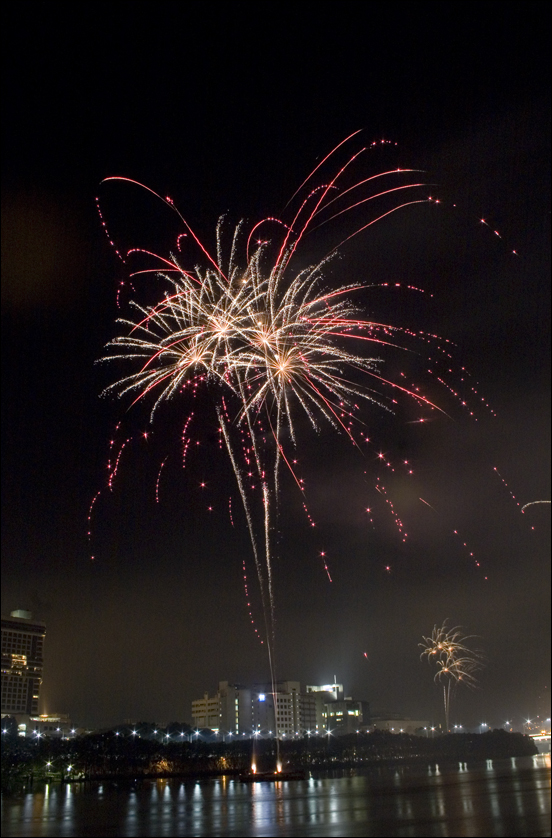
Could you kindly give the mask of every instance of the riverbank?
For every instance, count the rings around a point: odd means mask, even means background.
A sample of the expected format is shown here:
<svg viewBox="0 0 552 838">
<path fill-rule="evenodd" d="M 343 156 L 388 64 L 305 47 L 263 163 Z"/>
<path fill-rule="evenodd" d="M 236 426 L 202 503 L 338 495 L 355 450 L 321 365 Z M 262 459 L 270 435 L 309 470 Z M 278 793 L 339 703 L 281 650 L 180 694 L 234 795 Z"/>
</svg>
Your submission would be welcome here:
<svg viewBox="0 0 552 838">
<path fill-rule="evenodd" d="M 163 778 L 198 779 L 227 775 L 236 776 L 248 770 L 254 760 L 259 771 L 273 770 L 276 758 L 276 742 L 272 739 L 257 740 L 253 739 L 231 743 L 215 742 L 174 742 L 164 743 L 138 737 L 124 738 L 110 732 L 80 737 L 69 741 L 43 738 L 37 741 L 14 739 L 4 741 L 2 753 L 2 789 L 8 793 L 16 787 L 30 787 L 35 783 L 54 782 L 65 783 L 98 780 L 129 784 L 142 780 Z M 538 751 L 532 739 L 523 735 L 496 730 L 481 734 L 452 734 L 430 738 L 378 731 L 367 734 L 356 734 L 340 737 L 306 738 L 296 741 L 280 742 L 280 756 L 283 770 L 322 771 L 419 762 L 461 763 L 536 755 Z"/>
</svg>

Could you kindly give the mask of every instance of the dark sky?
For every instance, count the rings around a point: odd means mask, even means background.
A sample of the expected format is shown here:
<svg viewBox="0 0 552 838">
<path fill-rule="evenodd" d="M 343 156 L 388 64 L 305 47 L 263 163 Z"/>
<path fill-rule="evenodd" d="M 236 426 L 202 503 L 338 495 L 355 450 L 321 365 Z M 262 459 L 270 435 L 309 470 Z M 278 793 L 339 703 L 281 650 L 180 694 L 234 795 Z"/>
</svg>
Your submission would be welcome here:
<svg viewBox="0 0 552 838">
<path fill-rule="evenodd" d="M 166 254 L 179 230 L 167 208 L 129 188 L 98 186 L 109 175 L 126 175 L 170 196 L 210 248 L 218 216 L 228 212 L 229 224 L 279 214 L 297 187 L 328 151 L 354 130 L 363 129 L 363 143 L 384 137 L 397 143 L 366 156 L 359 177 L 397 166 L 419 168 L 442 204 L 411 206 L 358 236 L 332 265 L 327 282 L 402 283 L 425 288 L 425 295 L 381 289 L 363 292 L 360 301 L 371 318 L 452 340 L 449 385 L 468 394 L 472 418 L 445 388 L 426 390 L 448 414 L 417 425 L 415 404 L 405 398 L 393 416 L 367 404 L 362 415 L 374 446 L 362 455 L 328 426 L 318 436 L 302 423 L 298 456 L 316 529 L 309 528 L 296 487 L 284 480 L 275 575 L 278 675 L 305 683 L 344 682 L 347 693 L 371 701 L 373 708 L 440 722 L 440 694 L 416 644 L 445 618 L 475 635 L 488 660 L 477 692 L 459 691 L 451 721 L 470 725 L 550 715 L 550 507 L 535 504 L 521 516 L 519 504 L 550 498 L 549 135 L 547 48 L 542 3 L 267 3 L 64 4 L 19 2 L 8 11 L 4 23 L 3 310 L 3 612 L 25 607 L 47 622 L 44 710 L 68 712 L 80 724 L 103 725 L 124 719 L 189 720 L 191 699 L 214 690 L 219 679 L 248 682 L 267 679 L 267 660 L 249 622 L 242 580 L 244 558 L 255 604 L 254 572 L 243 521 L 230 527 L 227 510 L 232 475 L 218 451 L 209 391 L 197 436 L 202 448 L 183 472 L 177 465 L 182 424 L 191 406 L 177 399 L 165 410 L 147 443 L 134 441 L 125 452 L 114 492 L 96 503 L 92 562 L 86 536 L 89 503 L 105 482 L 108 443 L 118 420 L 135 435 L 146 428 L 147 412 L 98 395 L 120 372 L 94 363 L 116 331 L 116 288 L 126 273 L 102 231 L 94 200 L 99 193 L 116 239 L 128 247 L 153 245 Z M 428 386 L 424 358 L 388 355 L 385 370 L 392 377 L 402 369 L 421 387 Z M 410 537 L 403 543 L 387 503 L 374 489 L 378 474 Z M 392 474 L 375 460 L 380 449 L 393 464 L 409 459 L 415 475 Z M 169 456 L 160 485 L 160 504 L 155 503 L 156 475 L 165 456 Z M 333 580 L 330 584 L 318 554 L 324 549 Z M 470 385 L 459 383 L 463 366 L 471 373 Z"/>
</svg>

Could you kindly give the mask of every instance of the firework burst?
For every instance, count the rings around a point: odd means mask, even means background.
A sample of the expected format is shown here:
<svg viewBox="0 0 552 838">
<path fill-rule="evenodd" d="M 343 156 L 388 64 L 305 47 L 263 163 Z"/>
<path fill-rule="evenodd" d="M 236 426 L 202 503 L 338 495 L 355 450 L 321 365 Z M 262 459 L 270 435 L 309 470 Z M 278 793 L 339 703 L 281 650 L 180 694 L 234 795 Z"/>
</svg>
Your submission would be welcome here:
<svg viewBox="0 0 552 838">
<path fill-rule="evenodd" d="M 448 628 L 448 619 L 440 626 L 435 625 L 430 637 L 423 636 L 423 642 L 418 644 L 422 649 L 420 659 L 426 657 L 428 661 L 437 667 L 437 671 L 434 677 L 435 683 L 443 686 L 443 691 L 446 726 L 446 731 L 449 731 L 450 705 L 453 689 L 461 682 L 471 688 L 475 688 L 478 682 L 475 673 L 483 668 L 483 654 L 478 650 L 472 650 L 464 643 L 475 635 L 464 636 L 460 626 Z"/>
<path fill-rule="evenodd" d="M 344 182 L 344 175 L 367 147 L 352 155 L 327 182 L 309 191 L 288 225 L 271 217 L 255 225 L 246 237 L 243 223 L 236 227 L 226 250 L 222 220 L 217 229 L 215 257 L 208 252 L 169 198 L 157 197 L 178 214 L 185 229 L 177 239 L 177 253 L 166 258 L 136 248 L 128 253 L 154 260 L 154 265 L 133 272 L 156 277 L 162 288 L 155 305 L 130 302 L 135 317 L 118 320 L 123 332 L 108 345 L 108 355 L 102 360 L 132 362 L 138 369 L 109 386 L 105 392 L 152 401 L 151 418 L 161 403 L 184 395 L 190 384 L 204 386 L 214 397 L 214 407 L 245 511 L 262 601 L 271 674 L 274 682 L 274 641 L 273 540 L 276 526 L 280 471 L 287 467 L 302 493 L 302 481 L 296 476 L 288 447 L 297 443 L 296 418 L 302 412 L 316 431 L 324 420 L 355 442 L 351 427 L 358 420 L 360 399 L 384 405 L 383 387 L 412 397 L 417 403 L 435 409 L 429 400 L 382 376 L 380 360 L 369 350 L 400 346 L 401 329 L 366 320 L 350 297 L 363 286 L 353 283 L 330 289 L 324 282 L 324 268 L 342 244 L 384 216 L 412 203 L 426 203 L 428 198 L 413 198 L 357 226 L 322 259 L 305 268 L 295 269 L 299 245 L 309 231 L 372 200 L 423 185 L 412 182 L 363 197 L 356 191 L 377 179 L 396 175 L 402 170 L 390 171 L 353 183 Z M 277 230 L 273 238 L 259 236 L 261 226 Z M 191 253 L 181 251 L 182 242 L 191 247 Z M 334 158 L 337 148 L 321 162 Z M 193 264 L 198 254 L 202 264 Z M 303 189 L 319 166 L 302 185 Z M 107 179 L 129 182 L 127 178 Z"/>
</svg>

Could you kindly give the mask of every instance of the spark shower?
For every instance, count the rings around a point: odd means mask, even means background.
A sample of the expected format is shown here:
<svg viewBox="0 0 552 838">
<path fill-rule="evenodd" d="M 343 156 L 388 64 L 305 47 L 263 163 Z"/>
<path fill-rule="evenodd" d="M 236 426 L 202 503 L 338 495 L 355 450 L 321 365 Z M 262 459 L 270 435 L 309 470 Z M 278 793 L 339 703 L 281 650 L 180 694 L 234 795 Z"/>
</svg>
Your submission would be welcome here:
<svg viewBox="0 0 552 838">
<path fill-rule="evenodd" d="M 303 497 L 304 487 L 294 468 L 293 452 L 298 443 L 297 416 L 302 412 L 315 431 L 326 422 L 356 445 L 363 424 L 360 404 L 363 400 L 392 411 L 399 397 L 411 399 L 428 411 L 441 410 L 422 394 L 386 376 L 378 352 L 404 352 L 406 338 L 427 341 L 433 337 L 367 319 L 353 297 L 370 286 L 356 280 L 333 288 L 323 273 L 348 241 L 388 215 L 411 205 L 433 200 L 420 192 L 425 184 L 415 181 L 414 170 L 393 169 L 359 179 L 355 172 L 374 143 L 341 157 L 359 139 L 357 131 L 333 149 L 306 178 L 288 204 L 289 218 L 266 217 L 248 228 L 243 221 L 228 232 L 223 218 L 218 223 L 214 253 L 201 241 L 170 198 L 160 196 L 148 187 L 124 177 L 107 178 L 105 182 L 136 185 L 154 195 L 179 217 L 182 227 L 171 254 L 160 255 L 135 247 L 124 255 L 140 263 L 131 274 L 134 282 L 155 280 L 159 289 L 156 303 L 129 302 L 134 315 L 117 321 L 121 332 L 109 345 L 105 360 L 134 365 L 134 369 L 104 390 L 126 399 L 132 405 L 142 400 L 151 401 L 151 420 L 162 402 L 172 401 L 181 414 L 183 448 L 192 414 L 185 411 L 190 387 L 211 399 L 244 510 L 261 597 L 271 678 L 275 683 L 273 562 L 282 469 L 288 469 Z M 304 241 L 311 232 L 328 223 L 321 256 L 305 266 Z M 354 219 L 343 237 L 342 217 Z M 336 218 L 340 218 L 336 242 Z"/>
</svg>

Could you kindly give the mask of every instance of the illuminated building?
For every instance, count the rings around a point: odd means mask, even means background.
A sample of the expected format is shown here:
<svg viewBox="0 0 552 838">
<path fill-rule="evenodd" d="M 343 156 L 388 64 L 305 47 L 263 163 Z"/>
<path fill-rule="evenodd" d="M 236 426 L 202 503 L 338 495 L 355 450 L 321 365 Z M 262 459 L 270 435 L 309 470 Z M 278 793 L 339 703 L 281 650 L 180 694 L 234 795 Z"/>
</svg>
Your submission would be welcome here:
<svg viewBox="0 0 552 838">
<path fill-rule="evenodd" d="M 224 734 L 233 734 L 250 733 L 252 728 L 251 690 L 239 685 L 231 684 L 227 681 L 221 681 L 216 695 L 212 697 L 205 693 L 202 699 L 192 701 L 192 717 L 193 725 L 198 728 L 208 728 Z"/>
<path fill-rule="evenodd" d="M 46 628 L 43 622 L 33 620 L 31 612 L 20 610 L 12 611 L 9 617 L 2 617 L 2 644 L 1 711 L 2 715 L 11 715 L 24 714 L 37 716 L 39 708 L 39 692 L 42 681 L 43 661 L 43 650 Z"/>
<path fill-rule="evenodd" d="M 44 714 L 37 717 L 31 717 L 29 721 L 30 735 L 37 734 L 53 738 L 69 738 L 75 734 L 75 729 L 72 727 L 70 718 L 68 714 L 56 713 Z"/>
<path fill-rule="evenodd" d="M 356 731 L 369 723 L 369 706 L 367 702 L 344 698 L 343 684 L 308 685 L 304 694 L 299 681 L 280 681 L 275 684 L 275 691 L 270 683 L 255 684 L 250 688 L 221 681 L 216 695 L 210 697 L 206 692 L 202 698 L 192 701 L 192 713 L 193 725 L 198 728 L 209 728 L 224 736 L 278 735 L 283 738 L 324 735 L 330 730 L 335 735 Z"/>
<path fill-rule="evenodd" d="M 335 682 L 333 684 L 319 685 L 306 685 L 306 694 L 302 697 L 304 726 L 305 730 L 313 734 L 321 734 L 325 732 L 327 727 L 327 706 L 343 697 L 344 693 L 343 685 Z"/>
<path fill-rule="evenodd" d="M 316 685 L 306 685 L 306 693 L 323 693 L 331 696 L 330 700 L 338 700 L 344 696 L 344 686 L 334 681 L 334 684 Z"/>
<path fill-rule="evenodd" d="M 301 710 L 300 681 L 280 681 L 276 686 L 276 703 L 270 684 L 257 684 L 250 688 L 220 680 L 217 695 L 210 697 L 206 692 L 202 698 L 192 701 L 192 715 L 193 725 L 198 728 L 209 728 L 224 735 L 251 735 L 253 731 L 265 734 L 276 731 L 275 703 L 279 734 L 285 736 L 301 735 L 302 727 Z"/>
<path fill-rule="evenodd" d="M 194 727 L 201 728 L 209 728 L 217 732 L 220 724 L 220 700 L 218 694 L 213 697 L 209 697 L 208 693 L 205 693 L 202 699 L 197 699 L 192 702 L 192 722 Z"/>
<path fill-rule="evenodd" d="M 253 700 L 253 724 L 254 730 L 262 734 L 278 731 L 278 735 L 288 737 L 302 735 L 303 726 L 301 715 L 301 694 L 300 681 L 283 681 L 276 684 L 276 692 L 273 693 L 271 684 L 255 684 L 252 692 Z"/>
<path fill-rule="evenodd" d="M 369 706 L 368 702 L 364 701 L 356 701 L 349 697 L 342 700 L 334 701 L 326 704 L 326 729 L 335 735 L 339 735 L 357 732 L 362 724 L 368 724 L 370 719 Z"/>
<path fill-rule="evenodd" d="M 220 704 L 220 730 L 224 733 L 239 734 L 250 733 L 252 729 L 252 709 L 251 690 L 243 686 L 231 684 L 227 681 L 220 681 L 218 693 Z"/>
</svg>

